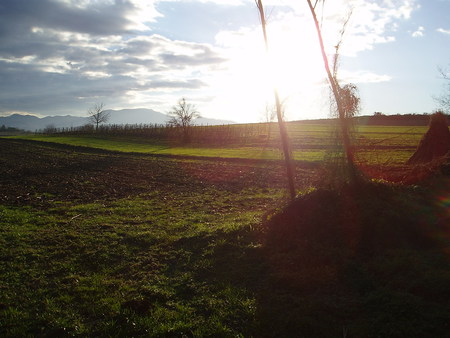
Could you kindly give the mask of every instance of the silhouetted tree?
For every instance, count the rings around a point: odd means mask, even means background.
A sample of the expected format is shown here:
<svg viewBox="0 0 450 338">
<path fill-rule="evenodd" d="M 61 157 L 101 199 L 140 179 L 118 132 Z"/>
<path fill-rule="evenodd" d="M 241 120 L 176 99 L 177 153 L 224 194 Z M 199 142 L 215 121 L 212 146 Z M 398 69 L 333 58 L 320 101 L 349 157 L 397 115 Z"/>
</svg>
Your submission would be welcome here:
<svg viewBox="0 0 450 338">
<path fill-rule="evenodd" d="M 339 85 L 339 92 L 340 100 L 342 104 L 342 110 L 343 108 L 345 118 L 351 118 L 358 114 L 360 110 L 360 99 L 358 89 L 355 84 L 350 83 L 340 87 Z"/>
<path fill-rule="evenodd" d="M 88 109 L 89 120 L 95 125 L 96 132 L 98 129 L 99 124 L 104 123 L 108 121 L 110 117 L 109 113 L 105 111 L 104 107 L 105 107 L 104 103 L 99 103 Z"/>
<path fill-rule="evenodd" d="M 46 134 L 51 134 L 56 133 L 58 129 L 56 127 L 54 124 L 48 124 L 48 126 L 47 124 L 43 130 L 43 133 Z"/>
<path fill-rule="evenodd" d="M 443 79 L 447 81 L 444 91 L 440 96 L 434 98 L 439 105 L 442 110 L 447 113 L 450 113 L 450 73 L 444 69 L 440 67 L 439 71 Z"/>
<path fill-rule="evenodd" d="M 356 86 L 351 84 L 341 87 L 337 78 L 337 73 L 339 53 L 339 48 L 342 43 L 347 23 L 348 23 L 351 13 L 345 22 L 340 33 L 340 39 L 335 48 L 336 50 L 333 65 L 333 69 L 331 69 L 324 45 L 321 27 L 316 14 L 316 5 L 323 0 L 315 0 L 313 5 L 311 0 L 307 0 L 308 5 L 313 18 L 317 34 L 321 52 L 325 70 L 327 74 L 328 81 L 330 85 L 335 101 L 338 114 L 340 129 L 340 134 L 350 175 L 354 177 L 356 174 L 356 169 L 354 163 L 354 154 L 350 139 L 349 124 L 349 118 L 359 110 L 359 98 L 357 95 Z"/>
<path fill-rule="evenodd" d="M 201 116 L 194 105 L 186 102 L 186 100 L 183 96 L 172 108 L 168 113 L 170 117 L 168 124 L 172 126 L 181 128 L 183 133 L 183 142 L 185 143 L 189 142 L 190 138 L 189 132 L 194 120 Z"/>
<path fill-rule="evenodd" d="M 276 107 L 268 103 L 266 103 L 264 110 L 261 114 L 262 120 L 263 122 L 268 123 L 272 122 L 275 120 L 276 114 Z"/>
<path fill-rule="evenodd" d="M 286 166 L 288 183 L 289 192 L 292 200 L 294 199 L 296 194 L 295 191 L 294 177 L 294 173 L 289 146 L 289 140 L 288 135 L 285 124 L 283 118 L 282 105 L 277 88 L 274 85 L 274 94 L 276 111 L 282 145 L 283 152 Z M 266 29 L 266 20 L 264 12 L 264 8 L 261 0 L 255 0 L 257 7 L 259 11 L 265 46 L 267 55 L 269 52 L 269 46 L 267 34 Z"/>
</svg>

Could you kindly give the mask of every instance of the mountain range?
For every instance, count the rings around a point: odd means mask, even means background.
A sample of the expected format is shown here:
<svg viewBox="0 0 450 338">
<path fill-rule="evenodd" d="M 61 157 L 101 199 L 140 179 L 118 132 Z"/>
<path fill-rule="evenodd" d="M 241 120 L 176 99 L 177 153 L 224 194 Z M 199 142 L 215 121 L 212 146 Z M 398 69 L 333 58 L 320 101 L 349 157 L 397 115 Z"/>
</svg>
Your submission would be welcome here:
<svg viewBox="0 0 450 338">
<path fill-rule="evenodd" d="M 90 123 L 89 117 L 71 116 L 73 115 L 39 117 L 31 115 L 13 114 L 9 116 L 0 117 L 0 126 L 11 127 L 29 131 L 34 131 L 41 130 L 47 127 L 63 128 L 78 127 Z M 140 108 L 136 109 L 108 110 L 109 118 L 107 124 L 166 124 L 169 119 L 169 116 L 151 109 Z M 200 125 L 218 125 L 235 123 L 232 121 L 201 117 L 195 120 L 193 124 Z"/>
</svg>

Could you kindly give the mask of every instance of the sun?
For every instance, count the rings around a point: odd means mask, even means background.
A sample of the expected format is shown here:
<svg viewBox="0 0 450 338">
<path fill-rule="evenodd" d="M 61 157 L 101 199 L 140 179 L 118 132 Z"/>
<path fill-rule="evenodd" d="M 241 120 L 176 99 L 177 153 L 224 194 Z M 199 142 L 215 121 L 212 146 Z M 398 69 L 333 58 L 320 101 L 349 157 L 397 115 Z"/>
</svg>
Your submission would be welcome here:
<svg viewBox="0 0 450 338">
<path fill-rule="evenodd" d="M 221 95 L 228 97 L 225 101 L 232 102 L 232 106 L 229 111 L 242 112 L 237 114 L 237 121 L 256 121 L 260 120 L 266 105 L 274 100 L 273 91 L 276 87 L 282 101 L 286 104 L 286 109 L 292 119 L 298 119 L 309 118 L 309 116 L 302 116 L 306 111 L 310 112 L 315 108 L 310 108 L 310 100 L 320 94 L 317 90 L 322 90 L 325 75 L 318 50 L 313 50 L 310 46 L 304 49 L 304 44 L 296 40 L 294 32 L 284 29 L 271 29 L 269 37 L 269 55 L 265 50 L 262 32 L 256 30 L 240 37 L 243 41 L 238 42 L 229 57 L 229 73 L 221 79 Z M 306 107 L 300 107 L 306 103 Z M 226 102 L 221 103 L 227 105 Z"/>
</svg>

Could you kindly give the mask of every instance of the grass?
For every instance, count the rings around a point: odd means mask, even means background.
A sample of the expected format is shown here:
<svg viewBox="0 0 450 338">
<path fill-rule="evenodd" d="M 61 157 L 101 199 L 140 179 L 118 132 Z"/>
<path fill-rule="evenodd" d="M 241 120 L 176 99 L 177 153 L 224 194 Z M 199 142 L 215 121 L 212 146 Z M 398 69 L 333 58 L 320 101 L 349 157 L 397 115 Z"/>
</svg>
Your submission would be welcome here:
<svg viewBox="0 0 450 338">
<path fill-rule="evenodd" d="M 107 153 L 88 148 L 75 148 L 9 139 L 0 139 L 0 305 L 0 335 L 7 337 L 27 336 L 182 337 L 326 337 L 347 335 L 358 337 L 448 337 L 450 264 L 448 197 L 449 177 L 440 177 L 421 186 L 404 187 L 380 182 L 328 191 L 315 187 L 321 172 L 315 167 L 296 167 L 299 198 L 286 208 L 284 169 L 279 163 L 248 162 L 140 156 L 127 152 Z"/>
<path fill-rule="evenodd" d="M 11 336 L 36 335 L 91 335 L 98 331 L 101 335 L 124 336 L 147 334 L 153 336 L 168 334 L 179 335 L 183 333 L 194 336 L 213 335 L 236 335 L 249 329 L 255 313 L 254 295 L 243 288 L 232 286 L 226 281 L 214 281 L 214 258 L 217 252 L 234 241 L 241 242 L 237 249 L 242 252 L 251 244 L 238 237 L 249 233 L 255 224 L 263 206 L 281 196 L 279 191 L 252 191 L 242 193 L 230 202 L 231 195 L 213 191 L 186 195 L 153 193 L 106 203 L 50 203 L 47 211 L 24 207 L 0 207 L 1 248 L 0 255 L 5 263 L 1 270 L 2 299 L 1 322 L 2 335 Z M 260 207 L 255 202 L 263 203 Z M 211 212 L 224 210 L 228 212 Z"/>
<path fill-rule="evenodd" d="M 217 147 L 211 148 L 183 146 L 173 146 L 162 144 L 156 144 L 139 140 L 133 141 L 123 140 L 122 138 L 110 137 L 80 136 L 55 136 L 34 135 L 30 136 L 21 136 L 17 138 L 30 140 L 59 143 L 114 151 L 164 155 L 185 156 L 215 157 L 232 158 L 269 159 L 281 159 L 281 154 L 278 150 L 272 149 L 263 149 L 252 147 L 241 147 L 225 148 Z"/>
<path fill-rule="evenodd" d="M 146 139 L 142 137 L 129 138 L 106 135 L 102 136 L 36 135 L 23 135 L 17 137 L 24 139 L 51 142 L 123 152 L 131 152 L 149 154 L 181 156 L 189 156 L 273 160 L 282 160 L 282 154 L 278 144 L 278 131 L 275 124 L 270 129 L 270 135 L 269 140 L 258 140 L 243 144 L 231 144 L 227 146 L 209 146 L 201 144 L 183 146 Z M 372 164 L 388 162 L 392 165 L 399 165 L 405 162 L 413 153 L 422 136 L 426 131 L 426 127 L 413 127 L 369 126 L 358 125 L 354 136 L 358 149 L 358 159 L 364 163 Z M 314 124 L 288 123 L 288 129 L 291 139 L 293 158 L 298 161 L 315 162 L 323 161 L 329 148 L 333 145 L 332 127 L 325 124 Z"/>
<path fill-rule="evenodd" d="M 254 326 L 256 308 L 254 290 L 246 288 L 246 282 L 257 281 L 264 268 L 258 257 L 252 258 L 247 256 L 261 247 L 254 233 L 262 213 L 282 198 L 283 192 L 270 178 L 271 186 L 266 185 L 264 167 L 185 160 L 157 159 L 90 152 L 74 152 L 69 149 L 12 141 L 3 141 L 0 171 L 2 190 L 0 209 L 0 256 L 4 264 L 0 264 L 0 335 L 8 337 L 21 336 L 171 336 L 239 336 L 251 332 Z M 237 271 L 230 270 L 228 264 L 236 265 Z M 245 277 L 242 271 L 255 271 Z"/>
</svg>

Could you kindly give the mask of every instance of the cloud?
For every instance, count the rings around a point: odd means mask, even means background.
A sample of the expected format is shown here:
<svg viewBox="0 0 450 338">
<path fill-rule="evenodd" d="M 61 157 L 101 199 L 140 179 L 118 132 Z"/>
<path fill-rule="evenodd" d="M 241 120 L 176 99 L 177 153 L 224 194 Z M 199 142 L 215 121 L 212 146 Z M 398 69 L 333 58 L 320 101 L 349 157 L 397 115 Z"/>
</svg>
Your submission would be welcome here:
<svg viewBox="0 0 450 338">
<path fill-rule="evenodd" d="M 144 5 L 145 2 L 128 0 L 120 1 L 79 1 L 49 0 L 2 0 L 3 9 L 0 13 L 0 32 L 4 32 L 3 37 L 11 36 L 16 37 L 20 34 L 29 34 L 31 28 L 51 28 L 60 31 L 74 32 L 105 36 L 125 34 L 129 34 L 136 30 L 148 30 L 145 22 L 153 21 L 160 15 L 154 8 L 151 1 Z M 146 18 L 141 14 L 146 13 Z"/>
<path fill-rule="evenodd" d="M 388 82 L 393 78 L 390 76 L 385 74 L 383 75 L 377 74 L 370 71 L 362 71 L 350 72 L 343 69 L 340 73 L 340 79 L 345 83 L 354 83 L 358 84 L 371 83 L 375 83 Z"/>
<path fill-rule="evenodd" d="M 412 33 L 411 36 L 415 38 L 421 37 L 425 36 L 424 35 L 425 28 L 423 26 L 419 26 L 417 30 Z"/>
<path fill-rule="evenodd" d="M 362 51 L 373 49 L 376 44 L 394 42 L 395 40 L 395 34 L 398 28 L 398 23 L 409 19 L 414 11 L 420 8 L 417 0 L 396 0 L 372 1 L 363 1 L 351 0 L 352 15 L 344 39 L 344 45 L 342 50 L 342 54 L 353 55 Z M 338 31 L 337 27 L 333 28 Z"/>
<path fill-rule="evenodd" d="M 222 30 L 216 36 L 216 44 L 224 49 L 229 59 L 229 74 L 215 80 L 221 84 L 213 83 L 220 88 L 221 98 L 217 100 L 216 111 L 234 111 L 233 102 L 244 102 L 244 111 L 258 110 L 263 111 L 264 99 L 269 100 L 272 94 L 270 82 L 275 82 L 281 97 L 289 102 L 287 109 L 288 116 L 293 119 L 299 118 L 302 114 L 309 114 L 313 111 L 323 110 L 323 95 L 326 90 L 325 73 L 313 23 L 305 1 L 290 0 L 278 1 L 264 1 L 270 14 L 267 30 L 271 52 L 271 61 L 266 61 L 261 29 L 259 22 L 236 30 Z M 413 0 L 373 1 L 351 1 L 336 0 L 326 2 L 326 8 L 318 10 L 323 30 L 325 46 L 330 59 L 334 54 L 336 45 L 339 40 L 343 23 L 351 12 L 350 20 L 345 33 L 340 51 L 344 66 L 337 72 L 343 83 L 351 82 L 359 84 L 389 82 L 393 78 L 388 74 L 384 74 L 368 69 L 350 71 L 345 69 L 345 63 L 357 56 L 361 52 L 374 49 L 379 44 L 393 43 L 401 22 L 409 20 L 413 12 L 419 8 L 418 1 Z M 237 121 L 242 121 L 243 115 L 230 117 Z M 274 68 L 271 73 L 271 62 Z"/>
<path fill-rule="evenodd" d="M 158 16 L 152 2 L 134 1 L 30 0 L 5 0 L 1 5 L 4 10 L 0 11 L 0 35 L 2 39 L 0 46 L 0 76 L 2 80 L 0 87 L 0 111 L 24 111 L 44 113 L 70 112 L 80 107 L 105 98 L 118 104 L 126 105 L 128 92 L 154 92 L 172 90 L 194 90 L 207 86 L 202 77 L 205 72 L 210 73 L 227 61 L 212 45 L 174 40 L 155 34 L 150 35 L 150 28 L 142 25 Z M 143 13 L 150 14 L 143 18 Z"/>
<path fill-rule="evenodd" d="M 440 33 L 447 34 L 445 35 L 450 35 L 450 30 L 448 29 L 438 28 L 436 31 Z"/>
<path fill-rule="evenodd" d="M 189 81 L 185 80 L 155 80 L 148 83 L 147 85 L 149 89 L 153 88 L 162 89 L 181 89 L 179 88 L 188 89 L 199 89 L 204 87 L 208 84 L 202 81 L 197 79 L 194 79 Z"/>
<path fill-rule="evenodd" d="M 196 1 L 202 3 L 211 3 L 224 6 L 239 6 L 244 4 L 249 1 L 247 0 L 163 0 L 160 2 L 187 2 L 187 3 Z"/>
<path fill-rule="evenodd" d="M 268 29 L 272 47 L 272 57 L 280 66 L 276 74 L 268 71 L 268 60 L 264 56 L 264 47 L 256 9 L 252 0 L 201 0 L 214 15 L 220 15 L 222 9 L 231 7 L 233 25 L 227 26 L 224 19 L 221 32 L 213 24 L 207 27 L 217 29 L 214 42 L 207 43 L 171 38 L 157 29 L 162 15 L 158 11 L 158 5 L 170 0 L 2 0 L 0 7 L 0 106 L 0 112 L 19 111 L 47 114 L 82 112 L 95 102 L 104 101 L 110 107 L 144 106 L 152 103 L 170 106 L 180 96 L 188 95 L 199 100 L 201 107 L 226 114 L 237 113 L 229 119 L 242 120 L 244 112 L 254 111 L 263 97 L 271 95 L 270 80 L 279 81 L 281 91 L 290 97 L 308 91 L 310 86 L 323 88 L 323 68 L 310 16 L 304 0 L 267 0 L 269 19 Z M 378 44 L 393 42 L 398 22 L 408 19 L 419 6 L 417 0 L 334 0 L 327 2 L 323 13 L 325 41 L 329 53 L 333 53 L 340 29 L 348 11 L 353 7 L 353 14 L 345 36 L 341 54 L 345 56 L 354 56 L 363 51 L 372 49 Z M 390 77 L 367 72 L 354 73 L 352 79 L 368 82 L 388 81 Z M 188 4 L 190 0 L 174 0 L 169 6 L 177 6 L 178 1 Z M 242 11 L 246 11 L 245 19 L 236 18 Z M 199 20 L 197 29 L 201 31 L 203 22 Z"/>
</svg>

